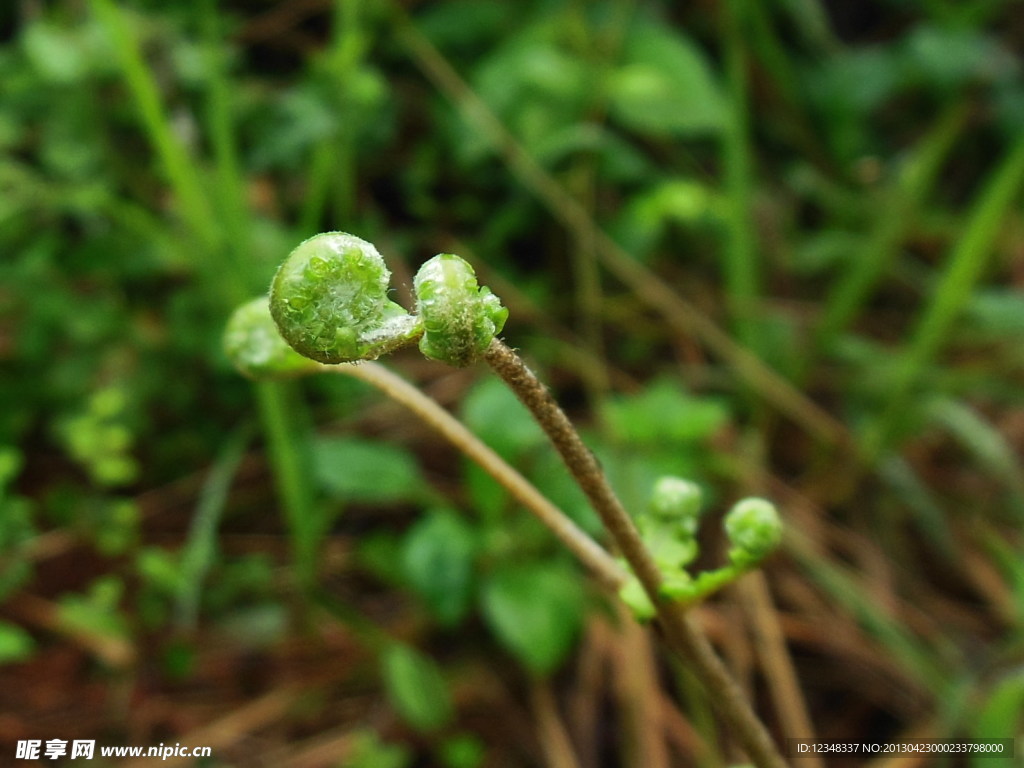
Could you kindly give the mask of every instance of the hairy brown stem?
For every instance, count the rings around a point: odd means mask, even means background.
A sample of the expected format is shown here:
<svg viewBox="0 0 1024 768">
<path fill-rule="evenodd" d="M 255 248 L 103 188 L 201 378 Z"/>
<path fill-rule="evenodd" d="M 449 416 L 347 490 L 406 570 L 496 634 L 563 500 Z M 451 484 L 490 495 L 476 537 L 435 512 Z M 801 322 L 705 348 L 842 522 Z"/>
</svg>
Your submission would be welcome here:
<svg viewBox="0 0 1024 768">
<path fill-rule="evenodd" d="M 495 337 L 485 353 L 485 360 L 532 413 L 559 453 L 570 472 L 587 497 L 658 611 L 658 621 L 667 645 L 688 664 L 709 692 L 715 705 L 732 728 L 749 757 L 760 768 L 783 768 L 786 764 L 767 731 L 748 701 L 742 689 L 719 658 L 699 628 L 686 613 L 683 606 L 660 597 L 662 577 L 631 518 L 610 486 L 598 462 L 548 390 L 515 352 Z"/>
</svg>

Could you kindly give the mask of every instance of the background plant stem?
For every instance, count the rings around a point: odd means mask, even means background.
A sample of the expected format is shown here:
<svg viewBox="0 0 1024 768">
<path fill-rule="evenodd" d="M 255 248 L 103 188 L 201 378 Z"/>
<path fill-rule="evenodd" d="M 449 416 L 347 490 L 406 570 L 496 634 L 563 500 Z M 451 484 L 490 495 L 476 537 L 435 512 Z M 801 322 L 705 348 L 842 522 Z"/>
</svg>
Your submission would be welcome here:
<svg viewBox="0 0 1024 768">
<path fill-rule="evenodd" d="M 734 329 L 739 340 L 749 349 L 760 352 L 757 318 L 755 312 L 759 291 L 759 269 L 752 224 L 752 195 L 754 171 L 748 134 L 746 51 L 741 28 L 743 4 L 729 0 L 721 5 L 723 16 L 722 24 L 729 98 L 728 113 L 722 144 L 722 156 L 729 207 L 728 232 L 724 255 L 724 282 Z"/>
</svg>

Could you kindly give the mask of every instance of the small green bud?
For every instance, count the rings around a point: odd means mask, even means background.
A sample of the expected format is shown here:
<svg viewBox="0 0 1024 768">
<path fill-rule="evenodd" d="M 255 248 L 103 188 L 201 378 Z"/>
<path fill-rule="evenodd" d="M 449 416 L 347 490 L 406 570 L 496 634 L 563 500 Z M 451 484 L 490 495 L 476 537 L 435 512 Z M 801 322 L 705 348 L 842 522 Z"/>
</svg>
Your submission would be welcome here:
<svg viewBox="0 0 1024 768">
<path fill-rule="evenodd" d="M 731 560 L 736 564 L 742 566 L 752 565 L 764 558 L 780 543 L 783 533 L 782 522 L 774 505 L 768 501 L 760 498 L 748 498 L 737 502 L 727 514 L 724 523 L 727 535 L 733 546 L 729 554 Z"/>
<path fill-rule="evenodd" d="M 418 344 L 424 356 L 461 368 L 475 361 L 487 348 L 494 336 L 502 330 L 509 312 L 487 287 L 478 287 L 475 272 L 470 264 L 458 256 L 451 254 L 439 254 L 422 265 L 414 279 L 418 311 L 425 331 Z"/>
<path fill-rule="evenodd" d="M 258 378 L 296 374 L 316 369 L 316 364 L 289 347 L 280 334 L 270 313 L 270 306 L 267 296 L 261 296 L 238 307 L 232 315 L 226 327 L 223 342 L 224 348 L 230 360 L 241 373 L 252 378 Z"/>
<path fill-rule="evenodd" d="M 418 319 L 387 298 L 390 274 L 374 245 L 354 236 L 338 231 L 310 237 L 293 250 L 278 269 L 271 286 L 270 309 L 281 334 L 290 346 L 306 357 L 328 364 L 374 359 L 416 339 L 422 330 Z"/>
<path fill-rule="evenodd" d="M 697 531 L 698 519 L 701 512 L 702 494 L 700 487 L 693 482 L 674 476 L 663 476 L 656 481 L 650 498 L 649 507 L 651 515 L 662 521 L 673 521 L 683 526 L 686 531 L 692 535 Z"/>
</svg>

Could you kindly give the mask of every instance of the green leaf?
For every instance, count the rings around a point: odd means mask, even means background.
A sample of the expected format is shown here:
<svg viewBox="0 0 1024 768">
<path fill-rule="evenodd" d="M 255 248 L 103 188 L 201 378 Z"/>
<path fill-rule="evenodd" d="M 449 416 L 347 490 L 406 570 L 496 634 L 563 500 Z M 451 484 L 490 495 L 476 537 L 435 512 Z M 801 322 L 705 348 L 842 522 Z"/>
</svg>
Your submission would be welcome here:
<svg viewBox="0 0 1024 768">
<path fill-rule="evenodd" d="M 531 462 L 539 461 L 547 452 L 536 450 L 546 444 L 546 438 L 534 419 L 508 388 L 498 379 L 492 377 L 483 380 L 470 391 L 463 401 L 462 416 L 468 427 L 482 440 L 509 462 L 517 465 L 529 453 Z M 495 520 L 509 502 L 508 493 L 499 483 L 475 464 L 467 463 L 465 474 L 466 487 L 471 503 L 484 520 Z M 559 466 L 560 475 L 567 477 L 563 466 Z"/>
<path fill-rule="evenodd" d="M 447 510 L 438 510 L 421 519 L 409 531 L 405 539 L 402 559 L 406 575 L 412 587 L 422 598 L 433 615 L 442 626 L 452 626 L 464 616 L 469 606 L 472 593 L 473 562 L 476 548 L 473 530 L 456 514 Z"/>
<path fill-rule="evenodd" d="M 348 501 L 366 503 L 392 503 L 418 499 L 425 485 L 416 464 L 406 450 L 383 443 L 355 438 L 332 438 L 314 439 L 313 471 L 318 484 L 330 495 Z"/>
<path fill-rule="evenodd" d="M 526 409 L 502 382 L 492 377 L 482 381 L 472 389 L 464 399 L 462 413 L 467 426 L 485 442 L 506 459 L 512 460 L 546 442 L 543 432 Z"/>
<path fill-rule="evenodd" d="M 603 405 L 603 416 L 617 440 L 637 444 L 657 444 L 667 442 L 690 442 L 709 437 L 725 424 L 730 415 L 723 401 L 712 398 L 698 398 L 688 395 L 675 380 L 663 378 L 650 385 L 646 390 L 636 395 L 612 398 Z"/>
<path fill-rule="evenodd" d="M 658 136 L 716 134 L 722 130 L 725 120 L 725 103 L 720 89 L 702 52 L 691 40 L 664 26 L 639 22 L 631 28 L 624 44 L 622 63 L 610 76 L 607 85 L 611 115 L 626 126 L 639 132 Z"/>
<path fill-rule="evenodd" d="M 484 616 L 500 642 L 533 672 L 543 675 L 553 672 L 561 663 L 572 648 L 580 630 L 584 613 L 583 590 L 578 575 L 562 567 L 536 563 L 506 567 L 493 573 L 484 584 L 482 595 Z"/>
<path fill-rule="evenodd" d="M 603 533 L 603 526 L 597 514 L 590 505 L 585 495 L 573 478 L 567 471 L 561 458 L 554 450 L 546 450 L 531 457 L 532 461 L 527 473 L 528 478 L 541 492 L 547 498 L 592 536 L 599 538 Z M 592 448 L 596 445 L 596 440 L 587 439 Z"/>
<path fill-rule="evenodd" d="M 726 204 L 722 197 L 707 185 L 696 180 L 684 177 L 672 177 L 634 195 L 614 223 L 614 235 L 633 251 L 646 255 L 672 223 L 677 223 L 688 228 L 720 222 L 727 217 Z"/>
<path fill-rule="evenodd" d="M 490 475 L 476 464 L 467 460 L 464 468 L 463 485 L 469 501 L 475 512 L 481 520 L 489 522 L 498 520 L 508 501 L 509 495 L 505 488 Z"/>
<path fill-rule="evenodd" d="M 357 548 L 357 558 L 361 567 L 385 583 L 399 587 L 404 584 L 403 573 L 400 564 L 404 555 L 404 543 L 395 532 L 387 530 L 372 530 L 359 537 Z"/>
<path fill-rule="evenodd" d="M 1024 302 L 1018 290 L 996 289 L 978 290 L 973 296 L 967 308 L 968 318 L 976 329 L 995 338 L 1002 336 L 1018 337 L 1024 333 Z"/>
<path fill-rule="evenodd" d="M 430 659 L 409 646 L 396 643 L 387 648 L 382 657 L 382 669 L 389 698 L 395 709 L 407 723 L 418 730 L 425 732 L 437 730 L 449 722 L 454 712 L 448 687 L 438 666 Z"/>
<path fill-rule="evenodd" d="M 384 742 L 376 731 L 369 730 L 359 732 L 355 735 L 349 756 L 341 764 L 342 768 L 406 768 L 413 762 L 413 756 L 410 749 L 404 745 Z"/>
<path fill-rule="evenodd" d="M 439 746 L 438 753 L 439 761 L 446 768 L 478 768 L 484 761 L 486 754 L 486 748 L 483 742 L 475 736 L 470 734 L 459 734 L 448 739 Z"/>
<path fill-rule="evenodd" d="M 185 579 L 179 554 L 153 547 L 141 550 L 136 557 L 136 567 L 139 576 L 143 583 L 154 588 L 163 595 L 177 595 L 181 590 Z"/>
<path fill-rule="evenodd" d="M 978 713 L 970 735 L 976 739 L 1007 738 L 1021 733 L 1024 728 L 1024 671 L 1018 670 L 1007 676 L 994 686 Z M 1015 765 L 1015 760 L 1008 758 L 996 758 L 980 759 L 975 757 L 971 761 L 972 768 L 994 768 Z"/>
<path fill-rule="evenodd" d="M 24 461 L 22 452 L 15 446 L 0 446 L 0 495 L 5 491 L 9 483 L 17 477 L 23 467 Z"/>
<path fill-rule="evenodd" d="M 1016 57 L 993 40 L 981 35 L 977 31 L 964 28 L 945 28 L 922 24 L 911 32 L 904 44 L 905 64 L 911 73 L 924 82 L 941 88 L 950 89 L 963 85 L 971 80 L 988 81 L 1012 77 L 1018 66 Z"/>
<path fill-rule="evenodd" d="M 44 82 L 68 84 L 80 81 L 89 74 L 89 64 L 86 50 L 82 43 L 82 36 L 71 31 L 43 22 L 35 22 L 24 31 L 21 40 L 25 54 Z"/>
<path fill-rule="evenodd" d="M 417 28 L 441 50 L 449 51 L 467 48 L 474 51 L 473 46 L 490 46 L 507 35 L 518 19 L 517 7 L 501 0 L 450 0 L 444 3 L 434 4 L 418 9 Z M 486 50 L 481 47 L 475 50 Z"/>
<path fill-rule="evenodd" d="M 808 96 L 818 103 L 821 109 L 832 114 L 861 115 L 871 112 L 889 98 L 899 85 L 901 74 L 896 55 L 889 49 L 881 46 L 873 46 L 846 50 L 820 62 L 819 66 L 811 73 L 808 84 Z"/>
<path fill-rule="evenodd" d="M 29 634 L 19 626 L 6 622 L 0 622 L 0 664 L 20 662 L 30 658 L 35 648 L 35 642 Z"/>
<path fill-rule="evenodd" d="M 124 614 L 120 611 L 119 606 L 124 588 L 123 582 L 115 576 L 102 576 L 93 582 L 85 594 L 65 594 L 58 599 L 58 613 L 61 621 L 72 630 L 118 638 L 127 638 L 129 634 L 129 624 Z"/>
<path fill-rule="evenodd" d="M 587 67 L 577 54 L 565 48 L 551 31 L 551 27 L 542 23 L 511 37 L 508 42 L 498 47 L 478 68 L 474 80 L 475 89 L 511 132 L 533 153 L 552 135 L 582 119 L 591 93 L 587 87 L 589 78 Z M 477 159 L 489 146 L 485 138 L 477 131 L 469 130 L 456 150 L 469 160 Z"/>
</svg>

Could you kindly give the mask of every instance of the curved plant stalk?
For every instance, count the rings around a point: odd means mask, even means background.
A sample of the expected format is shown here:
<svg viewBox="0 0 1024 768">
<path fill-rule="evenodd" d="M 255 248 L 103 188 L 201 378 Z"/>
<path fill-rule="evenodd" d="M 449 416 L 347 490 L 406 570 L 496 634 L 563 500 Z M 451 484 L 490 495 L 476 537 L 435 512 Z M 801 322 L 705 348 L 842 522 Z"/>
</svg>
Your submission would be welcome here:
<svg viewBox="0 0 1024 768">
<path fill-rule="evenodd" d="M 658 611 L 659 624 L 667 644 L 682 656 L 712 695 L 714 703 L 732 727 L 751 760 L 763 768 L 782 768 L 786 763 L 737 682 L 719 658 L 700 629 L 686 613 L 683 604 L 661 598 L 663 576 L 650 554 L 631 518 L 610 486 L 594 455 L 584 443 L 568 418 L 548 390 L 515 352 L 495 337 L 485 352 L 484 359 L 532 413 L 560 455 L 572 475 L 587 497 Z"/>
<path fill-rule="evenodd" d="M 591 570 L 602 586 L 616 593 L 625 585 L 628 576 L 611 555 L 573 522 L 564 512 L 554 505 L 524 477 L 445 409 L 414 386 L 382 365 L 373 362 L 356 365 L 320 366 L 321 370 L 352 377 L 370 384 L 392 399 L 400 403 L 429 425 L 500 484 L 518 501 L 534 514 L 585 566 Z"/>
</svg>

